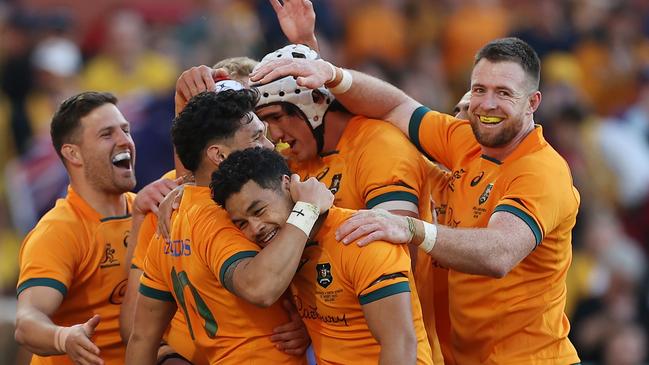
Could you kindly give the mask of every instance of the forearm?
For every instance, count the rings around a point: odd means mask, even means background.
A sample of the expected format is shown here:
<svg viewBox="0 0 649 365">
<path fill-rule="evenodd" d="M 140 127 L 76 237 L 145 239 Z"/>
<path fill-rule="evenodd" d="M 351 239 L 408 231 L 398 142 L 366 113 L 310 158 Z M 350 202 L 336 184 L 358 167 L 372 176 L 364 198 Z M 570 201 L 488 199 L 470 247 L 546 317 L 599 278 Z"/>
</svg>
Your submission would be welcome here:
<svg viewBox="0 0 649 365">
<path fill-rule="evenodd" d="M 352 114 L 364 115 L 373 118 L 385 120 L 399 127 L 403 132 L 407 134 L 407 130 L 402 129 L 403 125 L 407 126 L 411 114 L 420 104 L 412 99 L 402 91 L 394 86 L 384 81 L 366 74 L 353 70 L 349 70 L 353 78 L 352 86 L 348 91 L 341 94 L 335 94 L 336 99 L 342 103 Z"/>
<path fill-rule="evenodd" d="M 381 344 L 381 348 L 379 362 L 380 365 L 406 365 L 411 364 L 413 365 L 417 363 L 417 349 L 416 340 L 411 343 L 407 341 L 400 341 L 391 341 Z"/>
<path fill-rule="evenodd" d="M 124 344 L 128 343 L 133 327 L 133 323 L 135 312 L 135 308 L 140 278 L 142 274 L 142 270 L 133 268 L 129 272 L 127 284 L 127 289 L 121 306 L 119 319 L 120 329 L 120 335 Z"/>
<path fill-rule="evenodd" d="M 500 278 L 507 274 L 513 266 L 507 236 L 502 231 L 488 228 L 453 228 L 437 225 L 437 237 L 435 245 L 429 254 L 441 264 L 454 270 L 466 273 Z"/>
<path fill-rule="evenodd" d="M 18 310 L 16 323 L 15 338 L 17 342 L 27 350 L 35 354 L 43 356 L 62 354 L 55 348 L 55 337 L 56 331 L 59 326 L 55 325 L 47 315 L 33 308 L 24 308 Z"/>
<path fill-rule="evenodd" d="M 251 259 L 241 264 L 235 273 L 234 284 L 236 293 L 254 304 L 262 306 L 269 306 L 276 302 L 286 290 L 295 274 L 306 243 L 307 237 L 305 233 L 291 224 L 286 224 L 277 235 L 272 242 Z"/>
<path fill-rule="evenodd" d="M 156 364 L 160 340 L 155 341 L 150 338 L 147 338 L 138 334 L 137 331 L 134 331 L 128 343 L 125 362 L 126 365 L 152 365 Z"/>
</svg>

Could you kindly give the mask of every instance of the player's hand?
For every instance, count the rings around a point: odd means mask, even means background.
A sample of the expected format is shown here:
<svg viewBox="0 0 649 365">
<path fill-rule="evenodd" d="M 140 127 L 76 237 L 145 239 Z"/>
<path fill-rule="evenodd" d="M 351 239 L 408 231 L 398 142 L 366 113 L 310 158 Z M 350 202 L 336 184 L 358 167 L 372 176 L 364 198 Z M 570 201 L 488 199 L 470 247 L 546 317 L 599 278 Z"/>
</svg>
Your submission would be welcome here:
<svg viewBox="0 0 649 365">
<path fill-rule="evenodd" d="M 273 334 L 270 338 L 277 348 L 288 354 L 299 356 L 304 354 L 311 341 L 303 322 L 301 319 L 299 314 L 291 302 L 287 299 L 283 299 L 282 303 L 290 318 L 290 322 L 273 329 Z"/>
<path fill-rule="evenodd" d="M 104 361 L 99 357 L 100 353 L 99 348 L 89 339 L 93 336 L 96 327 L 100 321 L 100 315 L 95 315 L 85 323 L 72 326 L 66 329 L 68 332 L 64 347 L 69 358 L 77 365 L 103 365 Z"/>
<path fill-rule="evenodd" d="M 282 30 L 285 35 L 288 39 L 290 43 L 297 44 L 305 44 L 317 51 L 317 41 L 314 32 L 316 15 L 311 1 L 307 0 L 284 0 L 282 5 L 279 0 L 269 0 L 276 14 Z"/>
<path fill-rule="evenodd" d="M 286 76 L 297 76 L 296 83 L 303 87 L 314 89 L 321 87 L 327 82 L 333 78 L 333 71 L 330 65 L 325 61 L 321 59 L 314 60 L 300 59 L 282 59 L 268 62 L 257 66 L 250 75 L 251 82 L 264 84 Z"/>
<path fill-rule="evenodd" d="M 157 216 L 157 234 L 161 235 L 165 240 L 169 240 L 170 236 L 169 234 L 171 227 L 171 222 L 170 222 L 173 211 L 177 210 L 181 202 L 184 189 L 184 185 L 179 185 L 168 193 L 159 205 Z"/>
<path fill-rule="evenodd" d="M 183 181 L 179 179 L 174 180 L 161 178 L 149 184 L 142 188 L 135 198 L 133 206 L 133 215 L 139 214 L 141 215 L 145 215 L 149 212 L 153 212 L 154 214 L 158 214 L 158 207 L 165 197 L 170 192 L 179 185 Z"/>
<path fill-rule="evenodd" d="M 214 69 L 204 65 L 193 67 L 183 72 L 177 80 L 175 92 L 175 111 L 177 115 L 182 111 L 190 99 L 194 96 L 204 91 L 211 91 L 215 89 L 215 80 L 221 78 L 227 78 L 229 75 L 225 69 Z"/>
<path fill-rule="evenodd" d="M 346 245 L 357 240 L 357 245 L 364 246 L 376 240 L 381 240 L 397 244 L 407 243 L 412 239 L 412 234 L 408 226 L 408 222 L 405 216 L 394 215 L 382 209 L 375 209 L 371 210 L 360 210 L 355 213 L 340 226 L 336 232 L 336 240 L 341 241 Z"/>
<path fill-rule="evenodd" d="M 313 177 L 310 178 L 303 182 L 301 182 L 299 176 L 296 174 L 292 174 L 289 188 L 293 202 L 301 201 L 312 204 L 319 208 L 320 214 L 328 210 L 333 205 L 334 197 L 330 190 L 322 183 Z"/>
</svg>

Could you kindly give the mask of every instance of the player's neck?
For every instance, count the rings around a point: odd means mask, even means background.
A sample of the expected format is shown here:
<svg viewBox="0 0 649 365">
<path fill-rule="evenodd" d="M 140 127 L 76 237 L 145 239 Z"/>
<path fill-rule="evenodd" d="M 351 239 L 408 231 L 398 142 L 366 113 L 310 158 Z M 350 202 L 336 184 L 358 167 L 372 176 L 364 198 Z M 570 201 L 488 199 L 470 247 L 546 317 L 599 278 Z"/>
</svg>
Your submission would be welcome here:
<svg viewBox="0 0 649 365">
<path fill-rule="evenodd" d="M 534 124 L 532 120 L 527 126 L 520 131 L 510 142 L 503 146 L 495 147 L 480 146 L 483 154 L 499 161 L 503 161 L 516 150 L 516 149 L 522 142 L 534 129 Z"/>
<path fill-rule="evenodd" d="M 335 151 L 347 125 L 352 117 L 349 113 L 338 111 L 327 112 L 324 121 L 325 124 L 324 133 L 323 153 Z"/>
<path fill-rule="evenodd" d="M 99 190 L 86 183 L 78 183 L 71 179 L 70 185 L 75 192 L 89 205 L 103 217 L 122 216 L 128 214 L 126 200 L 123 193 L 116 194 L 108 193 Z"/>
</svg>

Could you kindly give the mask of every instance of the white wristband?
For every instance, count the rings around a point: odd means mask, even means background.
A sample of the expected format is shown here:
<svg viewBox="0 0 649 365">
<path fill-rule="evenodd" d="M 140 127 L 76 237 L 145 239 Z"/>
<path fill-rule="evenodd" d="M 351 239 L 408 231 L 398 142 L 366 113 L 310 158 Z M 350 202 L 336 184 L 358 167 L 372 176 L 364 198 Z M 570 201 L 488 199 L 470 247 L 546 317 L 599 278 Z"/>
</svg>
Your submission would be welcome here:
<svg viewBox="0 0 649 365">
<path fill-rule="evenodd" d="M 435 224 L 427 223 L 429 222 L 422 221 L 424 226 L 425 234 L 424 239 L 419 246 L 424 252 L 429 253 L 433 248 L 436 242 L 437 234 L 437 228 Z"/>
<path fill-rule="evenodd" d="M 352 74 L 347 70 L 346 69 L 342 69 L 342 78 L 339 84 L 334 87 L 330 88 L 329 87 L 329 91 L 335 94 L 342 94 L 348 91 L 351 87 L 353 80 Z"/>
<path fill-rule="evenodd" d="M 62 353 L 67 353 L 66 348 L 66 341 L 68 336 L 72 329 L 71 327 L 64 327 L 58 326 L 55 332 L 54 339 L 54 346 L 56 350 Z"/>
<path fill-rule="evenodd" d="M 286 223 L 293 225 L 304 232 L 308 237 L 310 234 L 312 228 L 319 216 L 319 208 L 312 204 L 300 201 L 295 203 L 292 211 L 287 219 Z"/>
<path fill-rule="evenodd" d="M 336 77 L 336 67 L 332 64 L 329 62 L 324 61 L 330 66 L 332 73 L 332 77 L 324 84 L 326 84 L 330 83 L 334 81 Z"/>
</svg>

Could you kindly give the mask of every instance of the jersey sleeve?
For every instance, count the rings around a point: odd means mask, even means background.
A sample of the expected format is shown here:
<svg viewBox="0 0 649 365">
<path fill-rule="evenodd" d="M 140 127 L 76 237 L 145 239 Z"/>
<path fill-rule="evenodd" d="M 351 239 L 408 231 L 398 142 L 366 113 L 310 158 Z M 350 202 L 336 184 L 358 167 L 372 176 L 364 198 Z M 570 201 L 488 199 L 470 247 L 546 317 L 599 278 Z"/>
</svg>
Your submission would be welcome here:
<svg viewBox="0 0 649 365">
<path fill-rule="evenodd" d="M 77 240 L 82 239 L 72 226 L 59 222 L 42 222 L 27 236 L 21 248 L 19 259 L 20 270 L 17 288 L 17 295 L 29 287 L 40 286 L 46 286 L 56 289 L 65 297 L 84 255 Z"/>
<path fill-rule="evenodd" d="M 410 269 L 410 259 L 404 247 L 381 241 L 376 241 L 365 247 L 360 247 L 353 245 L 346 246 L 343 252 L 343 258 L 347 265 L 345 272 L 349 272 L 349 278 L 361 305 L 367 304 L 401 292 L 410 292 L 408 276 Z"/>
<path fill-rule="evenodd" d="M 419 198 L 424 190 L 426 171 L 425 159 L 408 141 L 400 131 L 390 126 L 371 136 L 370 141 L 359 147 L 360 151 L 355 162 L 356 166 L 355 181 L 368 209 L 379 208 L 390 210 L 406 210 L 418 213 Z"/>
<path fill-rule="evenodd" d="M 452 116 L 433 111 L 426 107 L 422 106 L 413 112 L 409 124 L 409 138 L 412 144 L 425 155 L 430 159 L 450 168 L 456 164 L 458 159 L 462 156 L 468 145 L 475 144 L 475 139 L 473 136 L 468 122 L 456 119 Z"/>
<path fill-rule="evenodd" d="M 163 258 L 163 247 L 165 243 L 162 237 L 153 238 L 149 244 L 143 267 L 143 274 L 140 279 L 140 285 L 139 292 L 143 295 L 147 297 L 163 301 L 175 301 L 171 291 L 172 290 L 164 279 L 164 275 L 162 271 L 161 261 Z"/>
<path fill-rule="evenodd" d="M 193 226 L 195 230 L 194 237 L 202 237 L 201 242 L 205 243 L 203 256 L 205 262 L 209 265 L 210 269 L 221 284 L 223 283 L 223 278 L 227 270 L 231 265 L 239 260 L 256 256 L 260 249 L 257 245 L 247 240 L 243 233 L 232 224 L 227 214 L 224 210 L 216 206 L 210 206 L 202 208 L 197 214 L 192 216 L 192 220 L 196 222 Z"/>
<path fill-rule="evenodd" d="M 149 245 L 156 233 L 157 227 L 157 216 L 153 213 L 148 213 L 141 225 L 138 234 L 136 246 L 131 263 L 131 268 L 143 269 L 144 262 L 148 249 Z"/>
<path fill-rule="evenodd" d="M 494 210 L 494 212 L 504 211 L 515 215 L 524 221 L 534 235 L 537 246 L 541 243 L 546 234 L 552 231 L 565 220 L 568 214 L 575 211 L 579 203 L 578 195 L 572 185 L 568 169 L 553 170 L 536 164 L 532 166 L 529 164 L 507 183 L 506 191 Z"/>
</svg>

